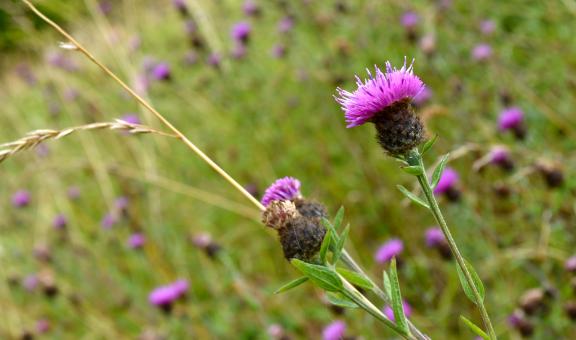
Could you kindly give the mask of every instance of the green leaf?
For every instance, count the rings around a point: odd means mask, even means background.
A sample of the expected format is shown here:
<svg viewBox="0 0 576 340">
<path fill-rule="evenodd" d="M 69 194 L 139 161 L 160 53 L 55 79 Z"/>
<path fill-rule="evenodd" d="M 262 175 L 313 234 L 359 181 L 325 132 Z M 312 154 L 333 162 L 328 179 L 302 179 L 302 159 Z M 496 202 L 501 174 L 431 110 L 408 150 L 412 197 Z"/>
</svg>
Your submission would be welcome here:
<svg viewBox="0 0 576 340">
<path fill-rule="evenodd" d="M 398 190 L 399 190 L 408 198 L 415 203 L 429 209 L 429 205 L 423 200 L 422 199 L 411 192 L 403 186 L 401 185 L 397 185 Z"/>
<path fill-rule="evenodd" d="M 341 234 L 339 239 L 333 251 L 333 260 L 332 258 L 333 263 L 337 263 L 338 259 L 339 260 L 343 250 L 349 231 L 349 226 L 348 224 Z"/>
<path fill-rule="evenodd" d="M 290 263 L 294 266 L 310 279 L 314 283 L 319 287 L 327 291 L 339 291 L 343 288 L 343 284 L 340 278 L 336 272 L 329 268 L 324 266 L 307 263 L 303 261 L 296 259 L 292 259 Z"/>
<path fill-rule="evenodd" d="M 348 281 L 354 285 L 363 288 L 371 290 L 374 288 L 372 282 L 361 274 L 342 268 L 339 267 L 335 269 L 338 273 Z"/>
<path fill-rule="evenodd" d="M 473 323 L 465 317 L 461 315 L 460 314 L 460 319 L 472 332 L 486 340 L 490 340 L 490 337 L 479 327 Z"/>
<path fill-rule="evenodd" d="M 334 305 L 345 308 L 358 308 L 359 306 L 354 302 L 347 297 L 340 293 L 328 292 L 326 295 L 329 302 Z"/>
<path fill-rule="evenodd" d="M 326 263 L 326 255 L 331 243 L 331 239 L 332 231 L 328 230 L 325 235 L 320 248 L 319 255 L 322 263 Z"/>
<path fill-rule="evenodd" d="M 417 165 L 413 166 L 411 166 L 401 167 L 402 170 L 407 173 L 412 175 L 417 176 L 422 175 L 424 172 L 423 168 L 421 166 Z"/>
<path fill-rule="evenodd" d="M 482 301 L 484 300 L 485 290 L 482 282 L 480 278 L 472 266 L 468 261 L 464 259 L 467 268 L 471 275 L 474 284 L 479 294 Z M 470 287 L 463 272 L 462 268 L 457 264 L 457 270 L 460 281 L 465 294 L 473 303 L 477 304 L 477 303 L 472 287 Z"/>
<path fill-rule="evenodd" d="M 390 272 L 391 293 L 392 303 L 392 307 L 396 323 L 405 333 L 405 334 L 409 334 L 409 330 L 407 320 L 404 311 L 402 298 L 399 283 L 396 267 L 396 260 L 397 259 L 393 258 L 391 263 Z"/>
<path fill-rule="evenodd" d="M 294 288 L 304 283 L 309 280 L 308 277 L 301 277 L 299 278 L 289 282 L 278 289 L 273 293 L 275 294 L 279 294 L 285 292 Z"/>
<path fill-rule="evenodd" d="M 338 211 L 335 217 L 334 218 L 333 225 L 334 229 L 338 230 L 340 227 L 342 223 L 344 215 L 344 208 L 345 207 L 341 206 Z"/>
<path fill-rule="evenodd" d="M 434 137 L 425 142 L 425 143 L 422 148 L 421 154 L 423 155 L 428 151 L 430 150 L 437 140 L 438 139 L 438 135 L 434 135 Z"/>
<path fill-rule="evenodd" d="M 391 282 L 389 277 L 386 271 L 384 269 L 383 274 L 383 285 L 386 295 L 391 296 L 391 290 L 392 290 L 391 286 Z"/>
<path fill-rule="evenodd" d="M 440 162 L 435 169 L 432 176 L 432 181 L 431 185 L 432 189 L 434 189 L 438 183 L 440 179 L 448 160 L 449 156 L 449 154 L 445 154 L 442 158 Z"/>
</svg>

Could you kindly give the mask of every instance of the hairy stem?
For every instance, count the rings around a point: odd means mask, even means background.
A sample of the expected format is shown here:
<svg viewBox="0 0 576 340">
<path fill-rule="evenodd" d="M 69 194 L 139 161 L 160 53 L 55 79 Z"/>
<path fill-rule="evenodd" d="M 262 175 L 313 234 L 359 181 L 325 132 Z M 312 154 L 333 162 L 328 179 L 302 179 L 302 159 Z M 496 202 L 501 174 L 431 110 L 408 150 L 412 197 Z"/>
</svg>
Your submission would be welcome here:
<svg viewBox="0 0 576 340">
<path fill-rule="evenodd" d="M 475 284 L 471 274 L 459 249 L 447 225 L 426 175 L 424 163 L 421 155 L 416 148 L 414 149 L 407 158 L 408 163 L 413 166 L 420 166 L 423 170 L 422 174 L 417 176 L 420 185 L 428 202 L 430 210 L 441 228 L 450 248 L 452 253 L 456 259 L 458 265 L 462 271 L 469 287 L 471 287 L 476 302 L 475 303 L 479 310 L 485 327 L 486 328 L 491 339 L 495 340 L 497 337 L 491 322 L 487 311 L 483 303 L 483 300 Z"/>
</svg>

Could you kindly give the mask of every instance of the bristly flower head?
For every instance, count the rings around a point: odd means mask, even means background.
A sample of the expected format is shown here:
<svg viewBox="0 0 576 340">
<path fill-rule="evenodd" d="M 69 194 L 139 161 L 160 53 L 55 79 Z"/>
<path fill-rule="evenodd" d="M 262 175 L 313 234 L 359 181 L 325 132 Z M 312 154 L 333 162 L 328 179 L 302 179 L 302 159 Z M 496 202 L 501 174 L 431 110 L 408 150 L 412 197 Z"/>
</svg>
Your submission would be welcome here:
<svg viewBox="0 0 576 340">
<path fill-rule="evenodd" d="M 234 40 L 242 43 L 246 43 L 248 40 L 250 36 L 251 31 L 251 27 L 250 23 L 246 22 L 239 22 L 232 27 L 231 31 L 231 35 Z"/>
<path fill-rule="evenodd" d="M 271 186 L 267 188 L 261 201 L 264 206 L 268 206 L 272 201 L 279 200 L 292 200 L 297 197 L 301 196 L 300 189 L 301 184 L 300 181 L 292 177 L 285 177 L 275 181 Z"/>
<path fill-rule="evenodd" d="M 344 112 L 348 128 L 356 127 L 370 121 L 378 114 L 388 107 L 397 102 L 408 99 L 410 101 L 423 90 L 425 86 L 419 78 L 413 74 L 413 62 L 408 67 L 405 60 L 403 67 L 399 70 L 391 66 L 390 62 L 386 62 L 386 73 L 382 72 L 376 65 L 375 67 L 376 75 L 374 77 L 368 69 L 369 78 L 363 81 L 356 75 L 358 89 L 352 93 L 339 88 L 337 89 L 339 96 L 335 99 L 341 106 Z"/>
<path fill-rule="evenodd" d="M 499 117 L 498 125 L 500 130 L 504 131 L 510 129 L 515 129 L 523 123 L 524 115 L 523 111 L 517 107 L 511 107 L 502 111 Z"/>
</svg>

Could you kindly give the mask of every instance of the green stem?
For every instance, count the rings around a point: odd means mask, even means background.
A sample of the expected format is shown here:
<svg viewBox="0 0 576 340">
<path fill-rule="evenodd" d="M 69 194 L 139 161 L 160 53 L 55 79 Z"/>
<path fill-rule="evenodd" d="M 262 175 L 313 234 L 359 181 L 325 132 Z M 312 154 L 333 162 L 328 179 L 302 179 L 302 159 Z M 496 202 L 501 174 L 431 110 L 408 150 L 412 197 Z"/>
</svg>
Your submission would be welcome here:
<svg viewBox="0 0 576 340">
<path fill-rule="evenodd" d="M 411 340 L 416 340 L 418 339 L 408 332 L 408 335 L 394 323 L 390 320 L 375 306 L 350 283 L 343 277 L 339 275 L 340 279 L 342 280 L 343 286 L 341 293 L 356 303 L 360 307 L 366 311 L 380 321 L 393 330 L 399 335 L 406 339 Z"/>
<path fill-rule="evenodd" d="M 353 271 L 361 275 L 366 279 L 371 282 L 373 287 L 372 291 L 383 301 L 388 305 L 392 307 L 392 301 L 390 297 L 375 283 L 373 281 L 363 270 L 345 249 L 342 253 L 341 259 L 345 265 Z M 408 320 L 408 324 L 410 331 L 417 340 L 429 340 L 430 338 L 417 328 L 413 323 Z"/>
<path fill-rule="evenodd" d="M 422 167 L 422 174 L 417 176 L 420 185 L 428 202 L 430 210 L 439 224 L 448 243 L 452 253 L 456 259 L 459 266 L 462 271 L 467 282 L 472 291 L 476 301 L 476 305 L 480 312 L 485 328 L 486 328 L 491 339 L 495 340 L 497 337 L 491 322 L 487 311 L 483 303 L 483 300 L 475 284 L 471 274 L 465 263 L 464 259 L 460 252 L 443 216 L 427 177 L 422 157 L 418 150 L 414 149 L 407 158 L 408 164 Z"/>
</svg>

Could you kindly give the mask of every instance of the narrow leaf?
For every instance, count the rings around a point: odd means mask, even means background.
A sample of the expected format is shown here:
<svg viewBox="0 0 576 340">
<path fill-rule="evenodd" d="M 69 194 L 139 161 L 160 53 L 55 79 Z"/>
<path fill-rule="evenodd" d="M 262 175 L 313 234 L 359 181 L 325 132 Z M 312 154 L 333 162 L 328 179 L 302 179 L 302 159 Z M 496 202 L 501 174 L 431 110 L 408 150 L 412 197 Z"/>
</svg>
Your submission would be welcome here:
<svg viewBox="0 0 576 340">
<path fill-rule="evenodd" d="M 424 154 L 431 149 L 433 145 L 434 145 L 438 138 L 438 135 L 434 135 L 434 137 L 425 142 L 425 143 L 422 148 L 421 154 L 423 155 Z"/>
<path fill-rule="evenodd" d="M 386 295 L 391 296 L 391 290 L 392 290 L 391 286 L 391 282 L 389 276 L 386 271 L 383 271 L 383 285 Z"/>
<path fill-rule="evenodd" d="M 477 304 L 477 303 L 472 287 L 468 283 L 462 269 L 458 264 L 457 266 L 457 270 L 460 281 L 465 294 L 473 303 Z M 479 294 L 482 301 L 484 300 L 485 290 L 482 282 L 480 278 L 470 263 L 466 260 L 464 260 L 467 268 L 471 275 L 474 284 Z"/>
<path fill-rule="evenodd" d="M 342 223 L 344 215 L 344 208 L 345 207 L 341 206 L 338 211 L 334 219 L 332 226 L 333 224 L 334 229 L 338 230 L 340 227 Z"/>
<path fill-rule="evenodd" d="M 363 288 L 371 290 L 374 288 L 372 283 L 371 281 L 360 274 L 343 268 L 338 267 L 336 270 L 339 274 L 354 285 Z"/>
<path fill-rule="evenodd" d="M 423 200 L 422 199 L 411 192 L 403 186 L 401 185 L 397 185 L 398 190 L 399 190 L 408 198 L 415 203 L 428 209 L 429 209 L 429 205 Z"/>
<path fill-rule="evenodd" d="M 326 263 L 326 258 L 327 252 L 330 246 L 331 240 L 332 231 L 328 230 L 325 235 L 320 248 L 319 255 L 322 263 Z"/>
<path fill-rule="evenodd" d="M 333 263 L 337 263 L 337 262 L 340 258 L 341 255 L 348 235 L 349 230 L 349 226 L 348 224 L 341 234 L 339 239 L 333 251 L 333 260 L 332 258 Z"/>
<path fill-rule="evenodd" d="M 479 327 L 473 323 L 465 317 L 461 315 L 460 314 L 460 319 L 472 332 L 486 340 L 490 340 L 490 337 Z"/>
<path fill-rule="evenodd" d="M 395 320 L 397 325 L 407 334 L 409 334 L 408 323 L 404 311 L 403 305 L 396 266 L 396 260 L 397 259 L 393 258 L 390 269 L 390 276 L 391 290 L 392 304 Z"/>
<path fill-rule="evenodd" d="M 340 293 L 328 292 L 326 295 L 329 302 L 334 305 L 345 308 L 358 308 L 359 306 L 354 302 L 347 297 Z"/>
<path fill-rule="evenodd" d="M 314 283 L 319 287 L 327 291 L 339 291 L 342 289 L 343 285 L 341 280 L 337 273 L 330 269 L 324 266 L 311 264 L 297 259 L 292 259 L 291 264 L 293 265 L 305 275 Z"/>
<path fill-rule="evenodd" d="M 440 162 L 435 169 L 432 176 L 432 181 L 431 185 L 433 189 L 435 188 L 439 181 L 446 165 L 449 157 L 449 154 L 445 154 L 442 158 Z"/>
<path fill-rule="evenodd" d="M 424 172 L 422 167 L 417 165 L 415 166 L 411 166 L 401 167 L 402 170 L 407 173 L 412 175 L 417 176 L 422 175 Z"/>
<path fill-rule="evenodd" d="M 299 278 L 289 282 L 278 289 L 273 293 L 276 294 L 277 294 L 285 292 L 294 288 L 308 281 L 308 277 L 301 277 Z"/>
</svg>

